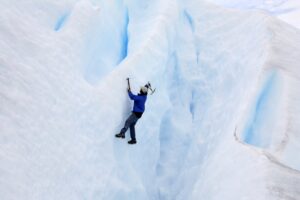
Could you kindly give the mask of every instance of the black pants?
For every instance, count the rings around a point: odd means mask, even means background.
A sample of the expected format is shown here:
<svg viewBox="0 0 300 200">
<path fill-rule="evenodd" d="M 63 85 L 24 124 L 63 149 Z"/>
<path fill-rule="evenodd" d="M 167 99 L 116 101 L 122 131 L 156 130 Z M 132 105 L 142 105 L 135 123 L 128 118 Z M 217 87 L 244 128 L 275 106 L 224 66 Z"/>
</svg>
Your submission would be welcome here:
<svg viewBox="0 0 300 200">
<path fill-rule="evenodd" d="M 125 123 L 124 127 L 121 129 L 121 133 L 124 134 L 125 134 L 125 133 L 128 129 L 129 127 L 130 129 L 130 135 L 132 140 L 136 140 L 135 133 L 135 125 L 137 122 L 139 118 L 133 113 L 128 117 L 128 118 Z"/>
</svg>

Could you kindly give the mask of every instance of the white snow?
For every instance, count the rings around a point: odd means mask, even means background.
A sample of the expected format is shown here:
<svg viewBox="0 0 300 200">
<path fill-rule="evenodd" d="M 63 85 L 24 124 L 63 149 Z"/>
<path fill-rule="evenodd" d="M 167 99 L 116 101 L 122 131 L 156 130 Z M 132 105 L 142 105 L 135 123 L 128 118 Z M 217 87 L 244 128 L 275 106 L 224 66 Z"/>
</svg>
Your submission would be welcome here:
<svg viewBox="0 0 300 200">
<path fill-rule="evenodd" d="M 0 188 L 1 199 L 106 199 L 149 199 L 264 200 L 296 200 L 300 198 L 300 160 L 298 154 L 300 150 L 300 104 L 300 70 L 299 66 L 300 50 L 300 30 L 275 18 L 279 12 L 272 12 L 264 7 L 261 1 L 244 1 L 213 1 L 220 6 L 201 0 L 159 1 L 117 0 L 111 1 L 89 0 L 30 0 L 26 1 L 2 0 L 0 6 Z M 128 146 L 129 133 L 125 141 L 114 137 L 122 127 L 132 108 L 132 104 L 126 93 L 126 77 L 131 77 L 132 89 L 135 93 L 149 80 L 156 89 L 155 94 L 147 96 L 146 111 L 136 126 L 138 144 Z M 278 1 L 279 7 L 290 5 L 290 1 Z M 269 12 L 256 11 L 262 7 Z M 298 20 L 290 16 L 290 20 Z"/>
<path fill-rule="evenodd" d="M 266 12 L 271 15 L 275 16 L 284 21 L 298 28 L 299 30 L 300 26 L 300 1 L 296 0 L 250 0 L 252 1 L 246 0 L 209 0 L 207 1 L 213 2 L 219 5 L 225 6 L 231 8 L 246 10 L 261 10 Z"/>
</svg>

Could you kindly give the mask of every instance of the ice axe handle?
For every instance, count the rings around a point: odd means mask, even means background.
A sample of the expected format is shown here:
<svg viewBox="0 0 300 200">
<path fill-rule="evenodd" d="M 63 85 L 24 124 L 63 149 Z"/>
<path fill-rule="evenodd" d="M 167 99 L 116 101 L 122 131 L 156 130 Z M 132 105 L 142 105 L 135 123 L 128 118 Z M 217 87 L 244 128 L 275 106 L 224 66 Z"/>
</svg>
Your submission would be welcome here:
<svg viewBox="0 0 300 200">
<path fill-rule="evenodd" d="M 131 90 L 130 86 L 130 82 L 128 77 L 127 79 L 128 87 L 129 92 Z"/>
<path fill-rule="evenodd" d="M 150 87 L 151 93 L 151 95 L 155 92 L 156 88 L 152 90 Z"/>
</svg>

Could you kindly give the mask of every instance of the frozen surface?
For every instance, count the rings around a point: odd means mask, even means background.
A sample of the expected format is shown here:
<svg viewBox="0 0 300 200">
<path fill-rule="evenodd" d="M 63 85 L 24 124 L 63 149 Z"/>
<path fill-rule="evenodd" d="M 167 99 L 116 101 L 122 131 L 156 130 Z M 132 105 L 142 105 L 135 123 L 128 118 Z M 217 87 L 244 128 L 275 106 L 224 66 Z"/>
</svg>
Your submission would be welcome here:
<svg viewBox="0 0 300 200">
<path fill-rule="evenodd" d="M 243 0 L 209 0 L 207 1 L 213 2 L 217 4 L 231 8 L 246 10 L 260 10 L 266 12 L 271 15 L 275 16 L 284 21 L 300 29 L 300 1 L 296 0 Z"/>
<path fill-rule="evenodd" d="M 272 12 L 254 11 L 248 7 L 257 7 L 261 1 L 250 1 L 256 5 L 241 1 L 233 6 L 232 1 L 219 1 L 219 6 L 200 0 L 161 1 L 115 0 L 110 1 L 90 0 L 31 0 L 27 1 L 3 0 L 0 5 L 0 137 L 0 189 L 1 199 L 69 199 L 73 200 L 92 199 L 155 199 L 260 200 L 298 200 L 300 196 L 300 103 L 300 34 L 299 30 L 275 18 Z M 129 146 L 126 140 L 115 139 L 114 135 L 119 131 L 130 112 L 132 104 L 126 94 L 126 77 L 131 77 L 133 91 L 138 91 L 139 87 L 149 81 L 156 87 L 155 95 L 149 96 L 146 106 L 146 111 L 136 127 L 138 145 Z"/>
</svg>

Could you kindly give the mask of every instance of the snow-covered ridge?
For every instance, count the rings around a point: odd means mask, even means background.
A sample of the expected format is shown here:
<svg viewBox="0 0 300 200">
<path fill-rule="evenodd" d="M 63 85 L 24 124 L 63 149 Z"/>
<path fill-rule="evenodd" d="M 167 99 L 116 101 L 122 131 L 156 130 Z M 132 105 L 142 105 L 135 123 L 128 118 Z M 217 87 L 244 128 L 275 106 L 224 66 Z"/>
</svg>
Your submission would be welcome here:
<svg viewBox="0 0 300 200">
<path fill-rule="evenodd" d="M 271 15 L 276 17 L 290 24 L 295 27 L 300 28 L 300 20 L 299 22 L 300 14 L 299 10 L 300 6 L 300 2 L 299 1 L 291 0 L 250 0 L 252 1 L 244 0 L 207 0 L 226 7 L 245 10 L 260 10 L 266 12 Z"/>
<path fill-rule="evenodd" d="M 299 50 L 300 40 L 298 30 L 295 29 L 281 22 L 271 18 L 268 23 L 269 29 L 272 33 L 272 37 L 269 47 L 268 56 L 262 69 L 267 73 L 271 73 L 262 83 L 265 88 L 257 91 L 260 96 L 256 103 L 255 108 L 256 110 L 252 117 L 252 123 L 257 123 L 259 127 L 255 127 L 255 124 L 248 124 L 247 129 L 252 129 L 243 135 L 247 142 L 269 150 L 280 157 L 296 169 L 300 169 L 300 164 L 297 160 L 293 159 L 293 155 L 287 155 L 290 153 L 298 151 L 300 144 L 297 144 L 297 134 L 299 126 L 297 119 L 298 114 L 299 84 L 299 75 L 300 71 L 298 61 L 300 54 Z M 266 132 L 265 128 L 270 132 L 263 135 L 261 131 Z M 293 150 L 286 151 L 291 148 L 296 148 Z"/>
<path fill-rule="evenodd" d="M 299 133 L 299 70 L 300 38 L 299 31 L 261 12 L 240 11 L 219 7 L 203 1 L 109 1 L 70 0 L 66 1 L 5 1 L 0 5 L 3 11 L 0 15 L 0 90 L 0 170 L 0 187 L 1 199 L 207 199 L 211 200 L 254 199 L 295 199 L 299 197 L 300 161 L 297 157 L 300 143 Z M 131 108 L 126 92 L 126 80 L 128 76 L 132 78 L 133 90 L 137 92 L 139 86 L 150 80 L 158 91 L 147 102 L 147 111 L 137 125 L 137 146 L 128 146 L 125 141 L 116 140 L 113 136 L 122 126 Z"/>
</svg>

